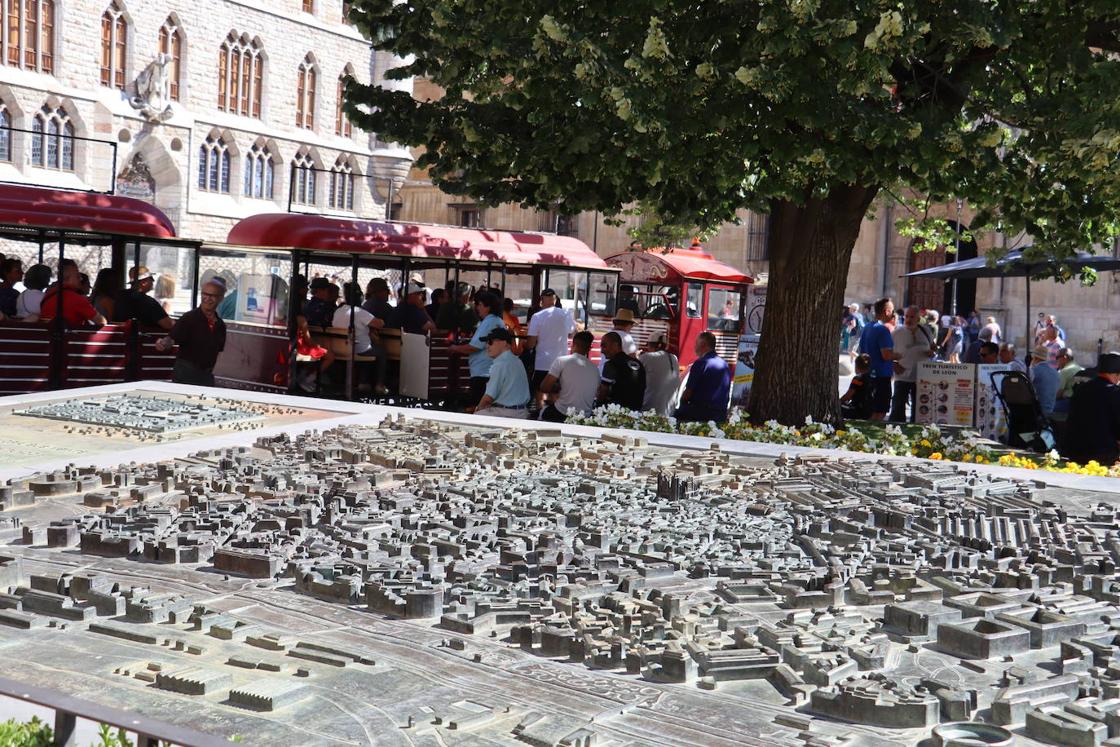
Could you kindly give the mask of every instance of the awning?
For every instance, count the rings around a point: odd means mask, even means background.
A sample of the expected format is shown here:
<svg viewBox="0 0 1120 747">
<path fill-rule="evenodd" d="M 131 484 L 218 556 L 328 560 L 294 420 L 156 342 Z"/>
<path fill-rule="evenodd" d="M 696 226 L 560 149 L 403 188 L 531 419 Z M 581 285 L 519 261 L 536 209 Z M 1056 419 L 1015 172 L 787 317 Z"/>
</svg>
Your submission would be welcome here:
<svg viewBox="0 0 1120 747">
<path fill-rule="evenodd" d="M 401 223 L 388 223 L 300 214 L 260 214 L 241 220 L 230 231 L 227 240 L 230 244 L 262 247 L 291 248 L 314 251 L 402 256 L 421 258 L 531 265 L 565 266 L 583 269 L 609 269 L 604 261 L 579 240 L 562 236 Z"/>
<path fill-rule="evenodd" d="M 750 284 L 754 282 L 753 278 L 737 269 L 716 259 L 699 245 L 695 243 L 691 248 L 655 249 L 626 252 L 609 257 L 606 261 L 609 265 L 622 268 L 622 280 L 656 280 L 669 277 L 669 270 L 682 278 L 742 284 Z"/>
<path fill-rule="evenodd" d="M 132 238 L 169 239 L 175 238 L 175 229 L 169 218 L 154 206 L 136 199 L 98 193 L 69 191 L 20 185 L 0 184 L 0 233 L 6 226 L 90 235 L 101 240 L 113 236 Z M 27 231 L 17 231 L 20 237 L 28 235 Z"/>
</svg>

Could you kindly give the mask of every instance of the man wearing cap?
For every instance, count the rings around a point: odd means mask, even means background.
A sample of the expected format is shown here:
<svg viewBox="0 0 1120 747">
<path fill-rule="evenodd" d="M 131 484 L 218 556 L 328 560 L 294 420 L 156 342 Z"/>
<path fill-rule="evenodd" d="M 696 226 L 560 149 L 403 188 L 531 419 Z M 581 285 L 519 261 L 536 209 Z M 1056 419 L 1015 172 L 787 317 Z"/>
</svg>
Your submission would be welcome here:
<svg viewBox="0 0 1120 747">
<path fill-rule="evenodd" d="M 455 298 L 447 300 L 440 306 L 436 320 L 437 329 L 444 330 L 457 330 L 462 335 L 466 335 L 475 329 L 479 323 L 479 317 L 472 307 L 470 300 L 471 286 L 465 282 L 461 282 L 457 285 Z"/>
<path fill-rule="evenodd" d="M 135 279 L 131 281 L 130 288 L 123 291 L 115 301 L 113 311 L 113 322 L 123 322 L 134 319 L 144 326 L 157 326 L 165 330 L 171 330 L 173 323 L 158 301 L 148 295 L 154 286 L 155 278 L 146 266 L 140 266 L 135 269 Z"/>
<path fill-rule="evenodd" d="M 216 277 L 202 285 L 199 305 L 196 309 L 186 312 L 174 323 L 167 336 L 157 340 L 156 347 L 160 350 L 169 350 L 173 344 L 179 345 L 173 371 L 173 380 L 178 383 L 206 386 L 214 386 L 213 371 L 218 355 L 223 351 L 226 337 L 226 329 L 224 323 L 217 313 L 217 308 L 226 291 L 224 283 Z"/>
<path fill-rule="evenodd" d="M 534 351 L 534 371 L 531 383 L 532 390 L 537 398 L 541 397 L 540 387 L 549 372 L 553 362 L 558 358 L 568 353 L 568 338 L 577 328 L 571 315 L 558 302 L 557 294 L 551 289 L 544 289 L 539 296 L 539 308 L 529 319 L 525 349 Z"/>
<path fill-rule="evenodd" d="M 332 294 L 330 279 L 323 277 L 315 277 L 310 283 L 311 297 L 304 306 L 304 315 L 309 325 L 320 327 L 328 327 L 332 325 L 332 320 L 336 309 L 330 299 Z"/>
<path fill-rule="evenodd" d="M 497 297 L 487 292 L 479 292 L 475 298 L 475 312 L 477 317 L 482 317 L 468 343 L 450 346 L 450 352 L 468 356 L 470 383 L 470 401 L 477 402 L 482 396 L 490 376 L 492 358 L 488 353 L 487 338 L 493 330 L 504 325 L 501 315 L 501 302 Z"/>
<path fill-rule="evenodd" d="M 519 419 L 526 419 L 528 414 L 527 405 L 530 398 L 529 384 L 524 367 L 519 358 L 513 354 L 510 348 L 513 336 L 504 326 L 497 326 L 492 328 L 483 341 L 486 346 L 486 353 L 492 361 L 484 393 L 474 410 L 475 414 L 496 417 Z"/>
<path fill-rule="evenodd" d="M 1050 352 L 1047 346 L 1043 344 L 1036 347 L 1031 353 L 1031 364 L 1029 372 L 1031 382 L 1043 413 L 1046 417 L 1050 417 L 1055 407 L 1056 397 L 1061 384 L 1059 372 L 1048 363 Z"/>
<path fill-rule="evenodd" d="M 700 422 L 726 422 L 729 402 L 732 373 L 726 361 L 716 353 L 716 339 L 713 333 L 706 331 L 697 336 L 694 349 L 697 358 L 691 365 L 679 406 L 676 413 L 677 420 Z"/>
<path fill-rule="evenodd" d="M 651 338 L 638 358 L 646 372 L 646 388 L 642 408 L 643 412 L 652 410 L 659 415 L 668 417 L 673 414 L 674 402 L 680 381 L 679 359 L 667 349 L 668 343 L 667 337 L 663 332 Z"/>
<path fill-rule="evenodd" d="M 550 422 L 564 422 L 572 413 L 589 414 L 593 408 L 600 381 L 599 371 L 588 358 L 594 338 L 590 331 L 579 331 L 572 337 L 572 353 L 555 359 L 540 386 L 540 391 L 546 395 L 553 394 L 559 395 L 541 412 L 541 419 Z"/>
<path fill-rule="evenodd" d="M 1074 387 L 1069 413 L 1066 438 L 1062 451 L 1063 457 L 1082 465 L 1093 459 L 1103 466 L 1113 466 L 1120 458 L 1120 386 L 1120 352 L 1107 352 L 1099 357 L 1095 377 Z"/>
<path fill-rule="evenodd" d="M 402 331 L 413 334 L 425 334 L 435 331 L 436 326 L 426 311 L 424 302 L 426 290 L 423 285 L 415 281 L 408 281 L 405 291 L 405 303 L 399 308 Z"/>
</svg>

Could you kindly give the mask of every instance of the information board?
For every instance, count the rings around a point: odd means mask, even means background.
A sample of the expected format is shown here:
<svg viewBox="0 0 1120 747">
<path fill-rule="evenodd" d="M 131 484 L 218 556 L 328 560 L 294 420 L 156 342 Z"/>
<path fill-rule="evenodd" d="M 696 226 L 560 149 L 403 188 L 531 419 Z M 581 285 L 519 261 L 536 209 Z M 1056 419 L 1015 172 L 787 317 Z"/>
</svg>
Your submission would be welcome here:
<svg viewBox="0 0 1120 747">
<path fill-rule="evenodd" d="M 996 396 L 991 376 L 994 372 L 1011 370 L 1008 364 L 997 363 L 976 365 L 976 381 L 975 390 L 976 401 L 975 410 L 976 428 L 982 437 L 997 440 L 1006 440 L 1007 428 L 1005 413 Z"/>
<path fill-rule="evenodd" d="M 918 365 L 917 384 L 917 409 L 916 422 L 922 424 L 950 425 L 971 427 L 974 423 L 975 399 L 975 366 L 971 364 L 959 364 L 929 361 L 923 361 Z"/>
</svg>

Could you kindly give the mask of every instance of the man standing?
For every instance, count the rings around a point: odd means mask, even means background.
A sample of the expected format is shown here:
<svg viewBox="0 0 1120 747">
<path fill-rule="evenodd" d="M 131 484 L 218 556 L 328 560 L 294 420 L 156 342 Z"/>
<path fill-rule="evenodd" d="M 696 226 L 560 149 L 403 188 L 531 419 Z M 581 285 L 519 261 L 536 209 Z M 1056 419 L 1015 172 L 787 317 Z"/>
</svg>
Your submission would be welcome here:
<svg viewBox="0 0 1120 747">
<path fill-rule="evenodd" d="M 532 389 L 535 393 L 541 390 L 541 385 L 548 374 L 554 361 L 568 352 L 568 336 L 575 331 L 575 323 L 571 315 L 559 304 L 555 290 L 545 288 L 539 296 L 540 307 L 529 320 L 528 333 L 525 349 L 535 351 L 534 362 L 534 371 L 531 383 Z"/>
<path fill-rule="evenodd" d="M 1022 360 L 1016 359 L 1016 347 L 1011 343 L 1006 342 L 999 345 L 998 362 L 1009 366 L 1011 370 L 1018 371 L 1025 374 L 1027 370 Z"/>
<path fill-rule="evenodd" d="M 1049 324 L 1042 330 L 1041 337 L 1041 347 L 1047 351 L 1047 357 L 1046 362 L 1057 372 L 1059 365 L 1057 360 L 1059 352 L 1063 349 L 1064 345 L 1059 338 L 1058 327 Z"/>
<path fill-rule="evenodd" d="M 713 333 L 706 331 L 698 335 L 694 347 L 697 358 L 691 365 L 681 398 L 681 403 L 676 412 L 677 419 L 683 421 L 704 422 L 713 421 L 719 423 L 726 421 L 729 402 L 732 373 L 728 363 L 716 353 L 716 339 Z"/>
<path fill-rule="evenodd" d="M 903 422 L 907 420 L 906 410 L 908 403 L 910 408 L 909 420 L 913 423 L 916 412 L 916 380 L 919 363 L 934 356 L 935 345 L 927 327 L 920 323 L 920 313 L 917 306 L 911 305 L 905 309 L 903 326 L 896 328 L 892 335 L 893 349 L 898 355 L 893 395 L 889 419 L 893 422 Z"/>
<path fill-rule="evenodd" d="M 1066 439 L 1062 455 L 1067 459 L 1083 465 L 1092 459 L 1107 467 L 1114 465 L 1120 457 L 1120 389 L 1117 385 L 1120 380 L 1120 353 L 1110 352 L 1099 356 L 1096 377 L 1075 387 L 1070 406 Z"/>
<path fill-rule="evenodd" d="M 541 419 L 552 422 L 564 422 L 570 414 L 589 414 L 593 408 L 600 381 L 598 370 L 588 357 L 594 338 L 590 331 L 579 331 L 572 337 L 572 354 L 560 356 L 554 360 L 540 385 L 540 391 L 546 395 L 558 393 L 558 397 L 541 412 Z"/>
<path fill-rule="evenodd" d="M 624 352 L 622 340 L 618 332 L 613 331 L 605 334 L 601 341 L 601 351 L 605 362 L 597 395 L 597 405 L 616 404 L 631 410 L 640 410 L 642 406 L 646 387 L 645 370 L 641 363 Z"/>
<path fill-rule="evenodd" d="M 486 388 L 492 364 L 492 357 L 488 355 L 488 339 L 492 331 L 499 327 L 504 328 L 499 299 L 488 292 L 479 292 L 475 298 L 475 318 L 481 318 L 470 341 L 464 344 L 454 345 L 449 348 L 450 352 L 468 356 L 470 383 L 470 401 L 478 403 Z"/>
<path fill-rule="evenodd" d="M 415 334 L 425 334 L 435 331 L 436 326 L 428 314 L 424 305 L 425 291 L 424 286 L 414 281 L 409 281 L 406 287 L 405 303 L 398 309 L 401 323 L 401 327 L 404 332 Z"/>
<path fill-rule="evenodd" d="M 528 381 L 524 367 L 518 357 L 509 349 L 514 336 L 504 327 L 500 325 L 492 328 L 483 341 L 486 346 L 486 353 L 492 360 L 484 393 L 474 410 L 474 414 L 517 419 L 527 419 L 527 407 L 530 396 Z"/>
<path fill-rule="evenodd" d="M 886 417 L 892 398 L 891 382 L 894 371 L 894 362 L 902 357 L 895 354 L 892 334 L 887 322 L 894 317 L 894 306 L 891 298 L 881 298 L 873 304 L 876 322 L 866 327 L 860 339 L 860 352 L 868 354 L 871 362 L 871 420 L 882 420 Z"/>
<path fill-rule="evenodd" d="M 133 320 L 144 326 L 157 326 L 164 330 L 171 330 L 173 323 L 158 301 L 148 295 L 154 286 L 154 277 L 146 266 L 140 266 L 129 273 L 135 276 L 130 285 L 131 287 L 120 294 L 113 305 L 113 322 L 122 322 Z"/>
<path fill-rule="evenodd" d="M 650 339 L 639 359 L 646 371 L 646 392 L 643 403 L 643 411 L 653 411 L 662 416 L 669 416 L 673 414 L 673 405 L 680 383 L 680 373 L 678 357 L 668 350 L 668 338 L 663 332 Z"/>
<path fill-rule="evenodd" d="M 225 285 L 215 278 L 203 285 L 199 307 L 185 313 L 174 323 L 167 336 L 156 341 L 156 348 L 162 351 L 169 350 L 175 343 L 179 346 L 173 372 L 173 380 L 177 383 L 210 386 L 214 385 L 213 371 L 218 355 L 223 351 L 226 337 L 226 329 L 223 321 L 217 314 L 217 308 L 225 293 Z"/>
<path fill-rule="evenodd" d="M 1060 384 L 1060 377 L 1055 367 L 1049 365 L 1047 360 L 1049 352 L 1046 346 L 1040 344 L 1032 353 L 1032 358 L 1030 370 L 1030 379 L 1042 411 L 1046 417 L 1050 417 L 1054 409 L 1057 394 Z"/>
</svg>

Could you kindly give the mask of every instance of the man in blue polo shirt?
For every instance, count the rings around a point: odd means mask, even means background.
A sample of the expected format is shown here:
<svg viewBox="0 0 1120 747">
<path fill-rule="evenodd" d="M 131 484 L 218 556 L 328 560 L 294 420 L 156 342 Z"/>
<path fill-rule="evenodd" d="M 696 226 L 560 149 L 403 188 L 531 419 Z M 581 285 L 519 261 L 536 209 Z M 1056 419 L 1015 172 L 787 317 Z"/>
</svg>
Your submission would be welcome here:
<svg viewBox="0 0 1120 747">
<path fill-rule="evenodd" d="M 729 403 L 732 372 L 727 362 L 716 354 L 716 337 L 710 332 L 704 332 L 697 336 L 694 350 L 698 358 L 691 365 L 679 406 L 676 412 L 676 419 L 683 421 L 705 422 L 712 421 L 719 423 L 726 421 Z"/>
<path fill-rule="evenodd" d="M 892 331 L 887 322 L 894 319 L 894 307 L 891 298 L 881 298 L 873 304 L 877 322 L 865 327 L 860 339 L 860 352 L 868 354 L 871 361 L 871 377 L 872 420 L 883 420 L 889 410 L 892 396 L 892 381 L 895 361 L 902 357 L 894 353 Z"/>
</svg>

